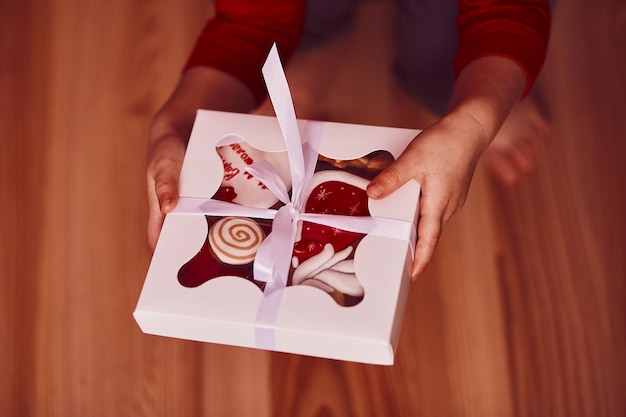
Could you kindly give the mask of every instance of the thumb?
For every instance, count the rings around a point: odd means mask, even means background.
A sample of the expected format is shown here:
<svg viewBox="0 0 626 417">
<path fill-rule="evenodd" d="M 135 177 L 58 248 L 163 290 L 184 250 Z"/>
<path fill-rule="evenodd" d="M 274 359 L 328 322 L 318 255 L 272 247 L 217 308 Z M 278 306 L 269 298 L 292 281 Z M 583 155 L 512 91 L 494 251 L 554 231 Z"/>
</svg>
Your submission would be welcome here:
<svg viewBox="0 0 626 417">
<path fill-rule="evenodd" d="M 375 177 L 368 185 L 366 191 L 369 198 L 376 199 L 381 199 L 391 194 L 414 177 L 415 164 L 410 162 L 407 157 L 403 154 L 395 161 L 388 166 Z"/>
<path fill-rule="evenodd" d="M 178 185 L 180 166 L 176 161 L 170 161 L 169 163 L 163 162 L 155 174 L 153 178 L 148 180 L 148 192 L 149 208 L 147 230 L 148 243 L 151 249 L 154 250 L 164 220 L 165 214 L 172 211 L 177 203 L 179 194 Z"/>
<path fill-rule="evenodd" d="M 160 171 L 155 178 L 155 189 L 160 211 L 165 214 L 173 210 L 176 205 L 178 198 L 178 181 L 179 179 L 177 170 L 172 169 Z"/>
</svg>

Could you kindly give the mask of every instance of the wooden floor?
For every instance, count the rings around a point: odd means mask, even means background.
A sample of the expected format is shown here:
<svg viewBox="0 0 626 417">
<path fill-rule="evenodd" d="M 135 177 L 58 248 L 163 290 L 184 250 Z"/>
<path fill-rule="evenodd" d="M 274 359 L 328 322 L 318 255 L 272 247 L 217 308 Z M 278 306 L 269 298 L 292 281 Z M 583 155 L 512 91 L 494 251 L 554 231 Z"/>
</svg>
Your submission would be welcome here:
<svg viewBox="0 0 626 417">
<path fill-rule="evenodd" d="M 536 171 L 514 189 L 498 188 L 479 167 L 466 207 L 448 225 L 434 260 L 420 280 L 413 284 L 395 367 L 377 367 L 161 338 L 142 334 L 131 317 L 150 258 L 145 239 L 144 151 L 149 120 L 173 88 L 180 67 L 211 8 L 206 0 L 133 2 L 0 0 L 0 416 L 303 416 L 307 417 L 354 416 L 626 416 L 626 163 L 626 4 L 622 1 L 559 0 L 549 58 L 541 80 L 553 116 L 553 133 Z M 386 75 L 389 36 L 372 29 L 389 29 L 387 3 L 372 3 L 365 6 L 349 62 L 338 67 L 339 79 L 328 102 L 331 118 L 342 121 L 420 127 L 428 117 L 409 118 L 411 106 L 395 96 Z"/>
</svg>

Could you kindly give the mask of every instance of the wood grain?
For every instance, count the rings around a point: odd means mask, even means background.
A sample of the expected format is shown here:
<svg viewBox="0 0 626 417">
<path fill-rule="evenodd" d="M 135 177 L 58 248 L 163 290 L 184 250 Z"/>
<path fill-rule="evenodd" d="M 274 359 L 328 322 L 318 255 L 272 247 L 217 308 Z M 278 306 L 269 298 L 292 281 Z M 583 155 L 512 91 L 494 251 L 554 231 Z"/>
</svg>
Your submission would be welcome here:
<svg viewBox="0 0 626 417">
<path fill-rule="evenodd" d="M 92 2 L 73 0 L 0 2 L 0 234 L 0 415 L 5 416 L 503 416 L 626 416 L 626 313 L 626 231 L 625 140 L 626 69 L 626 5 L 617 1 L 563 0 L 557 5 L 549 58 L 540 81 L 552 116 L 552 134 L 536 170 L 513 189 L 500 188 L 479 166 L 466 206 L 448 225 L 430 267 L 412 287 L 395 366 L 380 367 L 155 337 L 142 334 L 131 316 L 151 257 L 145 243 L 145 204 L 144 161 L 146 130 L 154 113 L 170 93 L 199 29 L 213 10 L 204 0 L 181 3 L 172 0 Z M 387 70 L 391 59 L 391 2 L 367 2 L 349 39 L 351 48 L 321 108 L 332 120 L 423 128 L 434 119 L 396 90 Z"/>
<path fill-rule="evenodd" d="M 42 112 L 44 108 L 39 92 L 46 88 L 45 80 L 38 76 L 37 68 L 45 68 L 47 61 L 45 57 L 45 21 L 35 11 L 35 2 L 26 1 L 18 5 L 14 3 L 2 4 L 0 16 L 0 73 L 0 137 L 2 141 L 0 156 L 0 269 L 0 372 L 0 413 L 7 415 L 32 415 L 31 399 L 35 372 L 33 361 L 36 352 L 35 343 L 37 264 L 40 254 L 40 219 L 43 212 L 39 198 L 45 188 L 43 164 L 46 146 L 44 137 L 38 134 L 46 119 Z M 12 44 L 17 39 L 23 40 L 23 50 L 17 50 Z"/>
</svg>

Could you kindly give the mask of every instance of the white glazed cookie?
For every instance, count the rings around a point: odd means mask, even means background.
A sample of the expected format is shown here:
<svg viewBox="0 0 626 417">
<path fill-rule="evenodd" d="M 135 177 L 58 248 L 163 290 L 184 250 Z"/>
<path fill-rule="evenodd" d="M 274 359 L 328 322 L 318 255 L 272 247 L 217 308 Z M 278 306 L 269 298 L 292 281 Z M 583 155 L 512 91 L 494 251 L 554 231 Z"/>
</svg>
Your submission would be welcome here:
<svg viewBox="0 0 626 417">
<path fill-rule="evenodd" d="M 246 142 L 240 142 L 218 147 L 216 150 L 222 161 L 224 169 L 224 173 L 221 187 L 232 187 L 236 195 L 232 202 L 242 205 L 252 207 L 268 208 L 278 202 L 276 196 L 261 183 L 258 179 L 247 172 L 247 167 L 259 161 L 266 161 L 272 164 L 287 187 L 291 186 L 288 161 L 286 152 L 264 152 L 255 148 Z"/>
<path fill-rule="evenodd" d="M 259 246 L 265 237 L 265 233 L 259 224 L 251 219 L 243 217 L 226 217 L 217 221 L 211 228 L 209 232 L 209 243 L 212 250 L 215 255 L 221 262 L 231 265 L 242 265 L 250 263 L 253 261 Z"/>
</svg>

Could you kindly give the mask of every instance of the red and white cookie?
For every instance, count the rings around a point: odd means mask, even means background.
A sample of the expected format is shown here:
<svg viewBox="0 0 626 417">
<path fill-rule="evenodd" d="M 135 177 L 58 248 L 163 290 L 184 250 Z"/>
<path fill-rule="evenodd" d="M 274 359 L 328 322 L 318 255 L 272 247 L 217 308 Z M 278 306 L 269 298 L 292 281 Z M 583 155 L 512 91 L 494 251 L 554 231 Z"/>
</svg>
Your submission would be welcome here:
<svg viewBox="0 0 626 417">
<path fill-rule="evenodd" d="M 300 227 L 293 253 L 292 264 L 293 268 L 292 285 L 309 284 L 308 280 L 323 283 L 317 287 L 325 289 L 331 288 L 343 294 L 359 297 L 363 297 L 364 291 L 354 272 L 353 250 L 364 235 L 310 222 L 303 222 Z M 368 199 L 365 189 L 369 181 L 350 173 L 343 171 L 328 170 L 314 173 L 304 211 L 311 213 L 358 216 L 369 216 Z"/>
</svg>

